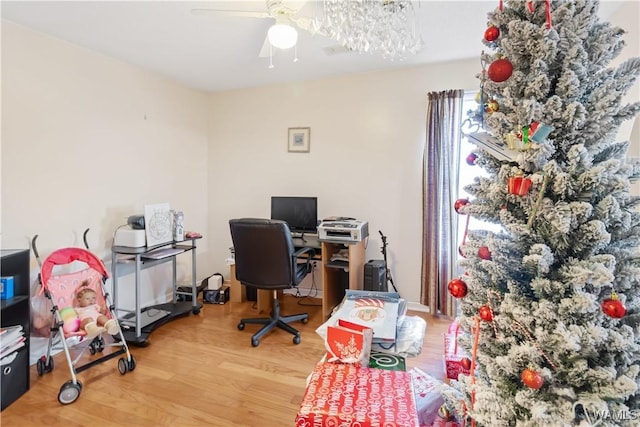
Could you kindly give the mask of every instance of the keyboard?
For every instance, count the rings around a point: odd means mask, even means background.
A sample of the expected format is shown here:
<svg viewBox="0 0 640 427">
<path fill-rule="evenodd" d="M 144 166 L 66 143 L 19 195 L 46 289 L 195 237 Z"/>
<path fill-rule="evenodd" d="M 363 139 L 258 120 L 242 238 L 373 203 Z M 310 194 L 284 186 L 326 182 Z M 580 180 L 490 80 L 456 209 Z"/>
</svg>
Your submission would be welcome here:
<svg viewBox="0 0 640 427">
<path fill-rule="evenodd" d="M 306 247 L 315 248 L 317 249 L 321 247 L 320 241 L 318 239 L 317 235 L 311 235 L 307 236 L 304 236 L 304 238 L 296 237 L 292 238 L 294 245 L 297 248 Z"/>
<path fill-rule="evenodd" d="M 170 248 L 161 248 L 150 251 L 142 255 L 143 258 L 154 259 L 161 259 L 179 254 L 185 251 L 184 249 L 178 248 L 174 248 L 168 247 Z"/>
</svg>

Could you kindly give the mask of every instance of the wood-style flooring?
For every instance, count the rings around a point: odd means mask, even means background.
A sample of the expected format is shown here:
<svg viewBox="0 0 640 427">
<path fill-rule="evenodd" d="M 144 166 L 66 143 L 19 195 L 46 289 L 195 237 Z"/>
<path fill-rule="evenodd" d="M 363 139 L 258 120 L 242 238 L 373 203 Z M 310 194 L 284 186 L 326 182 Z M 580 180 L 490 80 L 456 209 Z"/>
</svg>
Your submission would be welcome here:
<svg viewBox="0 0 640 427">
<path fill-rule="evenodd" d="M 137 362 L 134 371 L 121 375 L 117 367 L 117 357 L 77 374 L 83 386 L 79 399 L 71 405 L 61 405 L 57 398 L 60 386 L 72 378 L 63 353 L 55 355 L 53 371 L 38 377 L 35 366 L 31 366 L 31 388 L 27 393 L 0 413 L 0 423 L 3 427 L 48 426 L 78 426 L 82 427 L 121 426 L 229 426 L 276 427 L 293 426 L 297 411 L 305 390 L 305 380 L 324 353 L 324 342 L 314 331 L 322 323 L 320 301 L 312 298 L 299 299 L 286 294 L 282 299 L 282 314 L 309 312 L 309 323 L 294 322 L 293 326 L 301 331 L 302 343 L 296 346 L 292 342 L 292 335 L 278 329 L 266 335 L 255 349 L 249 342 L 258 325 L 247 325 L 243 332 L 236 328 L 241 317 L 260 317 L 250 302 L 215 305 L 205 304 L 200 314 L 181 317 L 158 328 L 151 335 L 148 347 L 129 347 Z M 422 354 L 407 360 L 407 370 L 418 367 L 438 378 L 443 379 L 443 335 L 449 322 L 423 313 L 409 312 L 428 321 Z"/>
</svg>

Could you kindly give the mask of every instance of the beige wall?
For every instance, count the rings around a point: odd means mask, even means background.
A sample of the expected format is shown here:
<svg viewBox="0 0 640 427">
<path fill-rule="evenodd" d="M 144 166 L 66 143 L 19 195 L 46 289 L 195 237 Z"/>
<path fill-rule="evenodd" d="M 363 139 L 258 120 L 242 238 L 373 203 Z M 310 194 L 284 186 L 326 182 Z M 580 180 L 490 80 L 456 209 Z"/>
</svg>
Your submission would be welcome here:
<svg viewBox="0 0 640 427">
<path fill-rule="evenodd" d="M 40 253 L 43 258 L 53 250 L 67 246 L 83 246 L 82 232 L 90 227 L 88 238 L 91 249 L 106 261 L 110 260 L 111 239 L 116 227 L 125 223 L 128 215 L 142 213 L 145 204 L 167 202 L 173 207 L 184 211 L 186 228 L 198 230 L 207 236 L 207 193 L 208 144 L 206 120 L 206 95 L 124 63 L 24 29 L 11 23 L 2 22 L 2 248 L 28 248 L 30 239 L 37 234 Z M 142 301 L 165 301 L 166 287 L 171 278 L 163 267 L 144 273 L 148 284 L 142 288 Z M 121 294 L 123 298 L 134 296 L 130 284 Z M 210 240 L 206 239 L 200 245 L 205 253 Z M 38 273 L 38 265 L 32 259 L 32 273 Z"/>
<path fill-rule="evenodd" d="M 209 230 L 217 244 L 211 246 L 211 264 L 217 269 L 223 269 L 231 242 L 228 229 L 228 219 L 236 217 L 269 217 L 271 195 L 306 195 L 318 197 L 319 218 L 335 215 L 353 217 L 369 221 L 370 236 L 367 247 L 367 259 L 381 259 L 379 229 L 388 236 L 390 265 L 395 283 L 401 295 L 411 301 L 419 301 L 421 257 L 421 200 L 422 152 L 425 136 L 425 118 L 428 92 L 456 88 L 474 88 L 477 84 L 474 74 L 478 71 L 478 60 L 465 61 L 394 71 L 379 72 L 255 89 L 210 94 L 210 134 L 212 145 L 209 174 L 210 202 Z M 287 153 L 288 127 L 311 127 L 310 153 Z"/>
</svg>

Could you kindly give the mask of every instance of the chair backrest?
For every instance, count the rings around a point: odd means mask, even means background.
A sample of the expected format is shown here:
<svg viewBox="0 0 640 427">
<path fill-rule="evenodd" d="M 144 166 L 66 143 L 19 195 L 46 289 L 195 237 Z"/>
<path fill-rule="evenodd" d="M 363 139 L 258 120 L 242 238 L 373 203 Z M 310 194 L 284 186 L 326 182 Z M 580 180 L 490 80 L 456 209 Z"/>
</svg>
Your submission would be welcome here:
<svg viewBox="0 0 640 427">
<path fill-rule="evenodd" d="M 246 285 L 264 289 L 285 289 L 297 285 L 294 261 L 295 248 L 292 239 L 290 230 L 286 222 L 278 220 L 247 218 L 233 219 L 229 221 L 235 256 L 235 270 L 237 280 Z"/>
</svg>

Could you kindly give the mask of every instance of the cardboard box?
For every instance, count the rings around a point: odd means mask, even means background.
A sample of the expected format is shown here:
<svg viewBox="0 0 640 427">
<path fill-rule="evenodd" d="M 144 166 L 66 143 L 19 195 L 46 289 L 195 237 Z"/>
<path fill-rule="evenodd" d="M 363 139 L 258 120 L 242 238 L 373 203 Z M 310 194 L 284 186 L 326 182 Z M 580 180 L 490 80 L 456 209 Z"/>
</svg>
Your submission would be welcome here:
<svg viewBox="0 0 640 427">
<path fill-rule="evenodd" d="M 398 427 L 419 427 L 411 373 L 399 371 L 374 369 L 352 365 L 319 362 L 311 375 L 294 424 L 298 427 L 309 426 L 319 427 L 326 426 L 348 426 L 371 427 L 375 426 Z"/>
<path fill-rule="evenodd" d="M 14 297 L 14 276 L 6 276 L 4 277 L 0 277 L 0 299 L 4 300 L 9 299 Z"/>
</svg>

